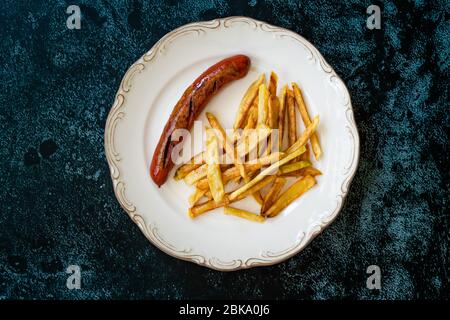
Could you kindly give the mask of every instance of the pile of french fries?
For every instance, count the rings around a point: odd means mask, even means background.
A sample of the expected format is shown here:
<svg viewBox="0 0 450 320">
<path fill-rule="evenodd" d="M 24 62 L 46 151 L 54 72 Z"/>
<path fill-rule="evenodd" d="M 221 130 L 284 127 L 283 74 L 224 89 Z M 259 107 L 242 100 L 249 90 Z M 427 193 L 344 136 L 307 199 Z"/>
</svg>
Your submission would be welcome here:
<svg viewBox="0 0 450 320">
<path fill-rule="evenodd" d="M 211 113 L 206 114 L 210 127 L 206 127 L 206 150 L 178 168 L 174 177 L 177 181 L 183 179 L 187 184 L 196 187 L 189 199 L 190 207 L 188 213 L 190 217 L 194 218 L 216 208 L 224 207 L 224 213 L 253 221 L 262 222 L 277 215 L 292 202 L 315 185 L 316 181 L 314 177 L 322 174 L 319 170 L 313 167 L 311 161 L 311 149 L 316 161 L 320 158 L 322 152 L 316 131 L 319 121 L 318 115 L 311 119 L 300 89 L 296 83 L 292 83 L 292 89 L 285 85 L 281 88 L 281 92 L 277 96 L 278 75 L 272 71 L 268 83 L 264 74 L 251 84 L 241 101 L 234 125 L 232 136 L 228 136 L 218 119 Z M 254 213 L 229 206 L 233 203 L 249 196 L 253 197 L 260 206 L 260 212 Z M 302 120 L 304 129 L 301 133 L 296 120 L 297 108 Z M 220 161 L 220 154 L 226 156 L 229 161 Z M 277 129 L 278 135 L 271 134 Z M 231 186 L 230 192 L 225 190 Z"/>
</svg>

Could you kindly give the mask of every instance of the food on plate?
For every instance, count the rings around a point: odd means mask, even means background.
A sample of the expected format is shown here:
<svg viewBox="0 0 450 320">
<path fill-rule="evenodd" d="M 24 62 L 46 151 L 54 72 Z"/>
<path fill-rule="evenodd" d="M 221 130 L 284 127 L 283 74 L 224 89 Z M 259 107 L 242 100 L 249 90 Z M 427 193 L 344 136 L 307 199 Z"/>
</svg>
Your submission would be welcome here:
<svg viewBox="0 0 450 320">
<path fill-rule="evenodd" d="M 292 172 L 297 171 L 306 167 L 312 166 L 310 165 L 312 164 L 308 161 L 300 160 L 302 161 L 295 162 L 288 164 L 285 165 L 280 168 L 280 173 L 283 174 L 289 173 Z"/>
<path fill-rule="evenodd" d="M 188 200 L 190 205 L 192 206 L 196 204 L 208 191 L 207 189 L 201 189 L 197 188 L 194 193 L 190 195 Z"/>
<path fill-rule="evenodd" d="M 272 182 L 277 176 L 265 176 L 261 181 L 257 183 L 252 187 L 247 190 L 234 199 L 230 199 L 227 193 L 222 200 L 218 202 L 211 200 L 201 204 L 193 206 L 194 207 L 189 208 L 188 212 L 189 216 L 193 218 L 198 216 L 206 212 L 229 204 L 243 199 L 248 196 L 260 190 Z"/>
<path fill-rule="evenodd" d="M 266 211 L 270 208 L 277 198 L 283 187 L 286 183 L 286 179 L 282 177 L 277 177 L 264 198 L 263 204 L 261 208 L 261 215 L 263 215 L 264 216 Z"/>
<path fill-rule="evenodd" d="M 278 145 L 281 150 L 283 146 L 283 141 L 285 126 L 286 105 L 286 101 L 287 89 L 288 89 L 287 85 L 284 85 L 281 91 L 281 93 L 278 99 L 279 101 L 279 106 L 278 127 Z"/>
<path fill-rule="evenodd" d="M 296 129 L 297 123 L 295 113 L 294 97 L 292 91 L 293 90 L 288 90 L 287 93 L 287 102 L 288 124 L 288 145 L 290 146 L 294 144 L 297 139 L 297 127 Z"/>
<path fill-rule="evenodd" d="M 244 164 L 246 172 L 254 172 L 260 169 L 264 166 L 269 165 L 274 162 L 278 160 L 284 153 L 272 153 L 271 155 L 256 159 L 248 162 Z M 223 171 L 222 176 L 223 183 L 225 184 L 230 181 L 241 176 L 238 168 L 232 167 Z M 206 177 L 196 182 L 196 187 L 200 189 L 208 189 L 209 187 Z"/>
<path fill-rule="evenodd" d="M 230 198 L 231 200 L 235 199 L 244 192 L 248 190 L 267 176 L 270 175 L 275 175 L 279 167 L 287 163 L 293 159 L 297 157 L 302 153 L 306 151 L 304 147 L 300 147 L 282 159 L 274 163 L 267 168 L 262 171 L 254 178 L 252 180 L 230 194 Z"/>
<path fill-rule="evenodd" d="M 204 152 L 201 152 L 193 157 L 188 163 L 184 164 L 177 169 L 175 174 L 174 177 L 175 180 L 180 180 L 187 176 L 190 172 L 194 170 L 200 166 L 204 163 Z"/>
<path fill-rule="evenodd" d="M 265 83 L 261 84 L 259 88 L 258 101 L 258 122 L 257 120 L 258 125 L 267 125 L 268 113 L 268 105 L 269 93 L 266 85 L 264 84 Z"/>
<path fill-rule="evenodd" d="M 176 141 L 172 141 L 171 136 L 176 129 L 185 129 L 190 130 L 194 121 L 204 108 L 213 95 L 215 95 L 223 86 L 232 81 L 242 78 L 247 74 L 250 67 L 250 59 L 244 55 L 236 55 L 223 60 L 210 67 L 202 74 L 186 89 L 174 108 L 164 128 L 154 152 L 150 168 L 150 174 L 154 182 L 159 186 L 164 184 L 170 171 L 174 165 L 171 154 L 173 149 L 182 140 Z"/>
<path fill-rule="evenodd" d="M 244 122 L 247 115 L 248 111 L 252 105 L 255 98 L 258 94 L 259 87 L 264 81 L 265 83 L 265 76 L 263 73 L 256 81 L 252 83 L 245 93 L 243 98 L 241 101 L 238 112 L 235 122 L 234 127 L 236 129 L 242 128 L 245 122 Z"/>
<path fill-rule="evenodd" d="M 248 87 L 241 101 L 232 129 L 228 132 L 219 119 L 211 112 L 206 112 L 206 118 L 210 127 L 206 127 L 206 150 L 195 155 L 187 162 L 178 167 L 174 176 L 175 181 L 184 180 L 186 184 L 193 186 L 196 190 L 188 197 L 189 207 L 188 214 L 192 219 L 217 208 L 223 207 L 224 213 L 255 222 L 263 222 L 280 214 L 283 210 L 317 183 L 315 178 L 323 173 L 314 166 L 310 154 L 310 150 L 314 153 L 314 157 L 317 161 L 322 153 L 317 134 L 319 115 L 310 118 L 300 88 L 296 83 L 292 83 L 292 89 L 287 85 L 282 86 L 277 96 L 279 76 L 272 70 L 266 84 L 266 77 L 263 73 Z M 202 74 L 185 92 L 173 111 L 154 154 L 151 169 L 152 179 L 159 185 L 163 184 L 172 165 L 170 158 L 171 151 L 178 142 L 168 141 L 171 135 L 176 128 L 190 129 L 193 121 L 203 109 L 210 97 L 225 83 L 243 76 L 247 73 L 250 62 L 246 56 L 234 56 L 215 65 Z M 230 205 L 251 196 L 259 206 L 257 214 Z M 305 126 L 297 126 L 297 112 Z"/>
<path fill-rule="evenodd" d="M 219 158 L 219 146 L 217 137 L 212 129 L 207 129 L 206 152 L 207 178 L 211 194 L 215 202 L 221 202 L 225 194 L 222 178 L 222 174 L 220 169 Z"/>
<path fill-rule="evenodd" d="M 299 87 L 296 83 L 292 83 L 293 90 L 296 102 L 303 122 L 305 126 L 308 126 L 311 122 L 310 118 L 305 105 L 301 91 Z M 311 138 L 311 143 L 312 149 L 316 159 L 318 160 L 322 153 L 322 152 L 316 132 Z"/>
<path fill-rule="evenodd" d="M 274 217 L 278 214 L 291 203 L 316 184 L 316 180 L 311 176 L 307 176 L 297 181 L 292 185 L 284 192 L 280 196 L 275 202 L 264 214 L 269 217 Z"/>
<path fill-rule="evenodd" d="M 298 170 L 286 173 L 283 173 L 282 176 L 293 177 L 303 177 L 309 175 L 314 177 L 315 176 L 322 175 L 322 172 L 319 170 L 313 167 L 309 166 Z"/>
<path fill-rule="evenodd" d="M 232 207 L 226 206 L 224 208 L 224 213 L 229 215 L 233 215 L 237 217 L 243 218 L 249 220 L 259 222 L 264 222 L 265 218 L 263 216 L 240 209 Z"/>
</svg>

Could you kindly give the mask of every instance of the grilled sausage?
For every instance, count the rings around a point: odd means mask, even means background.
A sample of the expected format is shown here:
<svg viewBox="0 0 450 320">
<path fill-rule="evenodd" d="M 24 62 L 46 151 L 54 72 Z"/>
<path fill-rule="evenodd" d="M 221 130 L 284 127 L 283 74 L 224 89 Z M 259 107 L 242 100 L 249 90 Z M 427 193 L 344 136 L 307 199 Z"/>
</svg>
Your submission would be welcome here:
<svg viewBox="0 0 450 320">
<path fill-rule="evenodd" d="M 173 148 L 182 141 L 171 141 L 171 136 L 176 129 L 185 129 L 190 130 L 195 120 L 204 108 L 212 96 L 214 96 L 223 86 L 232 81 L 244 77 L 248 72 L 250 65 L 250 59 L 244 55 L 236 55 L 223 60 L 212 66 L 199 76 L 185 91 L 175 106 L 166 124 L 155 149 L 150 167 L 150 173 L 153 180 L 158 186 L 164 184 L 170 171 L 174 165 L 171 156 Z"/>
</svg>

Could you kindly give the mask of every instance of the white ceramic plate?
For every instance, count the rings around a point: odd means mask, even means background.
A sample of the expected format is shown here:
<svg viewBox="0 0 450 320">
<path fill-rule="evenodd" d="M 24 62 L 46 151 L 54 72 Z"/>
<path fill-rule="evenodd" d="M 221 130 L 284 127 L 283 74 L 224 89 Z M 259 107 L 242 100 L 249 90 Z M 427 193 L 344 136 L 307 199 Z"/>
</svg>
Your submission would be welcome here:
<svg viewBox="0 0 450 320">
<path fill-rule="evenodd" d="M 231 17 L 185 25 L 169 33 L 162 38 L 126 72 L 107 120 L 105 131 L 105 149 L 111 172 L 115 194 L 120 204 L 151 242 L 169 255 L 218 270 L 227 271 L 278 263 L 299 252 L 336 217 L 341 207 L 358 164 L 359 152 L 359 141 L 349 94 L 344 84 L 314 46 L 299 35 L 287 30 L 245 17 Z M 181 182 L 175 182 L 171 177 L 160 189 L 153 183 L 149 174 L 149 166 L 155 146 L 172 109 L 186 88 L 208 67 L 222 59 L 235 54 L 244 54 L 250 56 L 252 65 L 247 76 L 226 86 L 211 101 L 205 109 L 214 113 L 227 128 L 231 128 L 239 102 L 249 84 L 256 79 L 258 74 L 274 70 L 278 73 L 280 85 L 296 81 L 302 89 L 311 116 L 319 114 L 321 120 L 318 132 L 324 155 L 314 165 L 322 171 L 324 175 L 317 178 L 318 184 L 285 209 L 280 215 L 261 224 L 248 221 L 223 214 L 223 208 L 217 209 L 193 220 L 187 216 L 188 196 L 194 190 Z M 247 209 L 257 211 L 256 203 L 251 199 L 242 205 Z M 199 120 L 205 121 L 204 111 Z"/>
</svg>

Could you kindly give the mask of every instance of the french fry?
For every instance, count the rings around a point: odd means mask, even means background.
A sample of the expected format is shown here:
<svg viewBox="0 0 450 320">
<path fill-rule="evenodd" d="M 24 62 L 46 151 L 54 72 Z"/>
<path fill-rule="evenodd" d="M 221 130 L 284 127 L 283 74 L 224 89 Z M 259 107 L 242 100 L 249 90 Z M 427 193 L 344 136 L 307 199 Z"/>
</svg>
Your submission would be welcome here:
<svg viewBox="0 0 450 320">
<path fill-rule="evenodd" d="M 210 190 L 207 190 L 204 195 L 204 196 L 208 201 L 213 199 Z"/>
<path fill-rule="evenodd" d="M 257 123 L 257 113 L 258 111 L 257 104 L 254 104 L 251 108 L 249 112 L 249 116 L 248 116 L 246 124 L 244 128 L 244 133 L 246 129 L 253 129 L 256 127 Z M 256 102 L 256 99 L 255 100 Z"/>
<path fill-rule="evenodd" d="M 271 129 L 277 129 L 278 127 L 278 121 L 279 109 L 278 100 L 275 96 L 271 96 L 269 97 L 268 108 L 268 124 Z M 267 154 L 270 154 L 272 150 L 275 141 L 273 140 L 274 138 L 272 134 L 268 137 Z"/>
<path fill-rule="evenodd" d="M 273 153 L 273 154 L 256 159 L 244 164 L 246 172 L 254 172 L 258 170 L 262 167 L 270 164 L 279 160 L 285 153 Z M 230 181 L 240 176 L 240 173 L 237 167 L 232 167 L 222 172 L 222 179 L 224 185 Z M 196 182 L 196 187 L 200 189 L 204 189 L 209 190 L 209 185 L 206 177 L 201 179 Z"/>
<path fill-rule="evenodd" d="M 310 125 L 311 121 L 305 105 L 303 97 L 300 89 L 296 83 L 292 83 L 293 90 L 296 102 L 302 119 L 304 123 L 305 127 Z M 311 143 L 311 146 L 316 159 L 317 159 L 321 156 L 322 152 L 317 135 L 317 133 L 314 133 L 310 139 Z"/>
<path fill-rule="evenodd" d="M 263 125 L 261 124 L 267 125 L 268 113 L 268 105 L 269 93 L 266 85 L 264 83 L 259 86 L 258 101 L 258 125 Z"/>
<path fill-rule="evenodd" d="M 192 218 L 194 218 L 204 213 L 220 207 L 222 207 L 229 204 L 230 202 L 227 195 L 225 195 L 223 199 L 219 202 L 217 202 L 213 200 L 208 201 L 204 203 L 196 205 L 188 209 L 188 215 Z"/>
<path fill-rule="evenodd" d="M 243 210 L 236 208 L 225 206 L 224 209 L 224 213 L 230 215 L 231 215 L 252 221 L 259 222 L 261 223 L 265 221 L 265 219 L 263 216 L 256 214 Z"/>
<path fill-rule="evenodd" d="M 225 131 L 215 116 L 211 113 L 207 112 L 206 115 L 209 122 L 211 126 L 219 132 L 219 140 L 222 146 L 226 151 L 226 152 L 233 160 L 235 166 L 239 171 L 240 174 L 246 183 L 251 180 L 250 179 L 246 172 L 244 165 L 238 157 L 237 153 L 233 146 L 230 143 L 230 141 L 226 135 Z M 255 193 L 253 196 L 256 201 L 260 204 L 262 204 L 262 198 L 259 193 Z"/>
<path fill-rule="evenodd" d="M 191 207 L 195 205 L 208 190 L 202 190 L 197 188 L 194 193 L 190 195 L 188 200 Z"/>
<path fill-rule="evenodd" d="M 306 150 L 306 152 L 302 154 L 299 158 L 300 160 L 305 161 L 309 161 L 310 159 L 310 144 L 308 143 L 305 144 Z"/>
<path fill-rule="evenodd" d="M 295 112 L 295 105 L 292 90 L 288 90 L 287 93 L 287 103 L 288 125 L 288 145 L 289 147 L 294 144 L 297 139 L 297 127 L 296 129 L 297 124 Z"/>
<path fill-rule="evenodd" d="M 187 175 L 185 176 L 183 180 L 184 180 L 186 184 L 191 185 L 195 184 L 198 181 L 206 177 L 207 175 L 207 163 L 203 164 L 199 167 L 192 171 Z M 231 165 L 225 164 L 221 164 L 220 167 L 221 171 L 227 170 Z"/>
<path fill-rule="evenodd" d="M 305 130 L 300 137 L 294 144 L 290 146 L 286 152 L 287 155 L 280 160 L 270 166 L 264 170 L 248 183 L 243 186 L 237 190 L 230 194 L 230 199 L 234 199 L 240 194 L 250 188 L 259 181 L 266 175 L 273 174 L 277 171 L 279 167 L 287 163 L 301 154 L 306 151 L 306 147 L 304 146 L 310 137 L 315 131 L 318 125 L 319 121 L 319 117 L 315 116 L 312 122 Z"/>
<path fill-rule="evenodd" d="M 312 166 L 310 165 L 312 164 L 308 161 L 300 161 L 296 162 L 288 164 L 285 165 L 280 168 L 280 174 L 288 174 L 286 173 L 297 171 L 306 167 Z"/>
<path fill-rule="evenodd" d="M 277 96 L 277 91 L 278 75 L 273 71 L 271 71 L 268 89 L 269 93 L 268 112 L 268 124 L 270 128 L 274 129 L 278 128 L 279 102 Z M 270 155 L 274 142 L 271 134 L 268 139 L 268 144 L 267 151 Z"/>
<path fill-rule="evenodd" d="M 197 181 L 207 176 L 208 167 L 207 164 L 205 164 L 193 170 L 183 178 L 186 184 L 192 185 Z"/>
<path fill-rule="evenodd" d="M 225 194 L 222 180 L 222 176 L 219 163 L 219 149 L 218 140 L 213 130 L 208 128 L 206 132 L 207 137 L 206 146 L 206 153 L 205 158 L 207 165 L 207 177 L 209 184 L 210 190 L 213 198 L 216 203 L 222 201 Z"/>
<path fill-rule="evenodd" d="M 246 191 L 262 180 L 263 180 L 265 176 L 270 175 L 274 175 L 278 169 L 278 168 L 287 163 L 293 159 L 297 157 L 304 152 L 305 152 L 306 148 L 302 146 L 275 163 L 259 173 L 257 176 L 240 188 L 236 190 L 230 194 L 230 201 L 238 197 L 238 196 Z"/>
<path fill-rule="evenodd" d="M 239 170 L 235 167 L 234 166 L 222 172 L 222 180 L 224 185 L 236 178 L 240 177 L 241 176 Z M 194 185 L 199 189 L 206 190 L 209 190 L 209 186 L 207 178 L 203 178 L 203 179 L 196 181 L 198 182 Z M 259 170 L 261 166 L 257 164 L 253 164 L 255 165 L 246 165 L 246 171 L 250 172 L 254 171 Z"/>
<path fill-rule="evenodd" d="M 188 215 L 193 218 L 194 218 L 206 212 L 229 204 L 230 203 L 238 201 L 243 199 L 249 195 L 259 191 L 259 190 L 263 188 L 274 180 L 276 176 L 267 176 L 259 182 L 250 188 L 243 192 L 237 197 L 232 200 L 229 198 L 229 194 L 226 194 L 220 202 L 216 202 L 213 200 L 208 201 L 202 204 L 197 205 L 193 207 L 188 209 Z"/>
<path fill-rule="evenodd" d="M 242 158 L 246 155 L 257 149 L 258 145 L 265 141 L 271 133 L 271 129 L 264 125 L 262 125 L 255 129 L 256 130 L 251 130 L 246 136 L 246 137 L 239 142 L 236 147 L 237 155 Z"/>
<path fill-rule="evenodd" d="M 284 85 L 281 91 L 279 98 L 278 97 L 279 103 L 279 107 L 278 128 L 278 139 L 279 149 L 283 151 L 283 141 L 285 124 L 286 106 L 287 85 Z"/>
<path fill-rule="evenodd" d="M 249 87 L 241 100 L 233 127 L 234 131 L 230 140 L 217 118 L 207 111 L 206 116 L 212 128 L 207 128 L 206 151 L 196 155 L 177 169 L 174 176 L 175 180 L 184 179 L 186 183 L 196 186 L 195 192 L 189 196 L 189 216 L 193 218 L 216 208 L 223 207 L 225 213 L 252 221 L 263 222 L 268 218 L 277 216 L 281 211 L 316 184 L 315 176 L 322 175 L 321 171 L 313 167 L 310 161 L 310 152 L 317 159 L 323 154 L 316 132 L 319 122 L 319 116 L 310 119 L 300 88 L 296 83 L 292 83 L 292 90 L 285 84 L 277 97 L 278 77 L 272 70 L 267 86 L 265 74 L 261 74 Z M 229 205 L 250 195 L 261 204 L 260 214 L 256 214 Z M 305 127 L 303 133 L 297 128 L 296 113 L 296 103 Z M 225 193 L 225 186 L 230 182 L 240 183 L 241 180 L 244 184 L 229 193 Z M 288 148 L 283 152 L 272 152 L 278 142 L 278 150 L 283 150 L 284 134 L 287 130 Z M 227 158 L 232 160 L 232 165 L 227 162 L 221 166 L 219 156 L 223 148 Z M 287 182 L 287 177 L 298 177 L 297 181 L 282 192 Z M 263 199 L 259 191 L 266 186 L 270 186 Z M 270 136 L 274 129 L 278 129 L 278 137 Z"/>
<path fill-rule="evenodd" d="M 317 127 L 319 123 L 319 116 L 315 116 L 313 120 L 310 125 L 307 126 L 305 130 L 297 141 L 286 150 L 286 153 L 289 153 L 298 148 L 305 145 L 317 128 Z"/>
<path fill-rule="evenodd" d="M 307 176 L 297 181 L 292 185 L 284 192 L 283 192 L 275 202 L 265 213 L 267 217 L 274 217 L 277 215 L 285 208 L 304 193 L 311 188 L 316 184 L 316 180 L 311 176 Z"/>
<path fill-rule="evenodd" d="M 306 167 L 299 170 L 286 173 L 282 174 L 283 176 L 294 177 L 303 177 L 309 175 L 314 177 L 315 176 L 322 175 L 322 172 L 319 170 L 315 168 L 310 166 L 311 167 Z"/>
<path fill-rule="evenodd" d="M 272 206 L 286 182 L 286 179 L 282 177 L 277 177 L 264 198 L 262 207 L 261 208 L 261 215 L 264 215 L 267 210 Z"/>
<path fill-rule="evenodd" d="M 187 176 L 190 172 L 196 169 L 205 163 L 204 158 L 204 152 L 201 152 L 196 155 L 190 159 L 190 161 L 185 164 L 181 165 L 176 171 L 174 177 L 175 180 L 180 180 Z"/>
<path fill-rule="evenodd" d="M 247 136 L 250 131 L 256 127 L 257 123 L 257 99 L 255 99 L 249 111 L 248 112 L 248 116 L 246 119 L 245 125 L 241 133 L 237 130 L 234 131 L 233 136 L 232 135 L 233 140 L 232 142 L 234 143 L 238 141 L 243 141 Z"/>
<path fill-rule="evenodd" d="M 259 164 L 262 168 L 262 166 L 273 164 L 271 163 L 278 161 L 283 157 L 285 156 L 285 153 L 281 152 L 276 152 L 269 155 L 261 157 L 261 158 L 254 159 L 249 161 L 245 164 L 247 169 L 247 165 Z"/>
<path fill-rule="evenodd" d="M 259 78 L 250 85 L 241 101 L 236 119 L 234 125 L 234 129 L 238 129 L 243 127 L 244 126 L 244 122 L 248 111 L 257 95 L 258 95 L 259 86 L 263 83 L 265 82 L 265 76 L 263 73 Z"/>
<path fill-rule="evenodd" d="M 278 75 L 273 71 L 272 70 L 270 76 L 269 80 L 269 84 L 268 88 L 269 92 L 272 97 L 276 97 L 277 95 L 277 91 Z"/>
<path fill-rule="evenodd" d="M 216 129 L 219 134 L 217 138 L 220 144 L 223 148 L 227 154 L 233 161 L 234 165 L 238 168 L 241 175 L 244 179 L 249 177 L 245 174 L 245 169 L 239 157 L 238 159 L 236 152 L 234 148 L 230 142 L 231 141 L 226 135 L 226 133 L 216 117 L 210 112 L 206 112 L 206 116 L 212 128 Z"/>
</svg>

